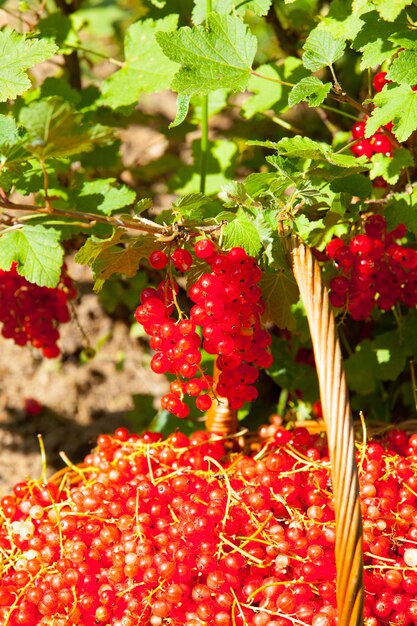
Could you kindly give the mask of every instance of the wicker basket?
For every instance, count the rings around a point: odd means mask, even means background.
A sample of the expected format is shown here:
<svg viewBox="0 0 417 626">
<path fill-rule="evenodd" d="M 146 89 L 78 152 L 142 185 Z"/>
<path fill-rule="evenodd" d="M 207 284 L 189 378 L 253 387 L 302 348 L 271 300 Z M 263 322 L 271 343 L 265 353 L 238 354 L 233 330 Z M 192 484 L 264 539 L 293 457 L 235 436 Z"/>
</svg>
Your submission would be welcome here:
<svg viewBox="0 0 417 626">
<path fill-rule="evenodd" d="M 337 601 L 339 626 L 363 626 L 363 605 L 364 601 L 362 527 L 359 492 L 359 484 L 356 461 L 354 428 L 349 401 L 341 351 L 333 314 L 329 302 L 328 294 L 322 279 L 321 268 L 308 247 L 293 236 L 290 241 L 290 248 L 294 273 L 307 314 L 316 362 L 323 415 L 327 432 L 334 496 L 336 528 L 336 540 L 335 551 L 337 574 Z"/>
</svg>

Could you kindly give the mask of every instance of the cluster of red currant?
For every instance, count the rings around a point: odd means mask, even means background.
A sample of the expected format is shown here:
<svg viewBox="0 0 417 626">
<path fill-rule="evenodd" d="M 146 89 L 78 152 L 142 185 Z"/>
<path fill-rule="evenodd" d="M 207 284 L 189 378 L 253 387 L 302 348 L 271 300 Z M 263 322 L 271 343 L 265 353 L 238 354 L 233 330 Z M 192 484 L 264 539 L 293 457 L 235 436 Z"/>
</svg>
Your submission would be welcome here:
<svg viewBox="0 0 417 626">
<path fill-rule="evenodd" d="M 54 288 L 41 287 L 28 281 L 17 272 L 17 263 L 13 263 L 9 271 L 0 270 L 0 321 L 3 325 L 1 333 L 4 338 L 11 339 L 19 346 L 30 344 L 34 347 L 42 350 L 43 355 L 47 358 L 55 358 L 61 353 L 57 343 L 59 336 L 58 325 L 70 321 L 70 315 L 68 307 L 68 300 L 76 297 L 76 293 L 71 280 L 64 267 L 58 286 Z"/>
<path fill-rule="evenodd" d="M 393 145 L 388 135 L 381 130 L 368 138 L 365 138 L 366 118 L 355 123 L 352 128 L 352 138 L 357 141 L 350 147 L 351 152 L 357 157 L 364 155 L 369 158 L 376 153 L 381 153 L 391 157 L 393 152 Z M 376 92 L 380 92 L 389 81 L 386 78 L 386 72 L 379 72 L 374 77 L 373 84 Z M 391 133 L 393 125 L 391 121 L 383 127 Z"/>
<path fill-rule="evenodd" d="M 187 417 L 189 409 L 183 400 L 185 395 L 196 397 L 196 407 L 203 411 L 208 410 L 212 403 L 212 392 L 227 399 L 231 409 L 238 409 L 247 401 L 253 401 L 257 396 L 257 390 L 253 385 L 259 377 L 259 368 L 269 367 L 273 360 L 270 352 L 271 336 L 262 326 L 261 319 L 264 309 L 261 290 L 258 285 L 261 276 L 261 272 L 254 258 L 247 255 L 242 248 L 236 247 L 226 252 L 218 251 L 210 240 L 204 239 L 194 244 L 194 254 L 207 262 L 209 271 L 203 274 L 189 289 L 189 297 L 194 304 L 187 319 L 175 304 L 178 286 L 169 270 L 167 279 L 156 289 L 148 288 L 141 293 L 141 304 L 136 311 L 136 318 L 150 337 L 150 345 L 155 351 L 151 364 L 152 371 L 159 373 L 169 373 L 176 376 L 176 380 L 171 383 L 170 392 L 162 398 L 162 407 L 179 417 Z M 151 253 L 149 261 L 154 268 L 163 269 L 170 261 L 177 270 L 185 273 L 191 266 L 194 259 L 188 250 L 179 247 L 168 257 L 162 250 Z M 202 348 L 208 353 L 217 356 L 217 365 L 221 373 L 213 391 L 213 380 L 201 368 Z M 179 313 L 179 318 L 174 317 L 174 313 Z"/>
<path fill-rule="evenodd" d="M 98 438 L 98 447 L 84 460 L 81 483 L 60 489 L 52 482 L 43 485 L 31 480 L 19 484 L 0 503 L 0 545 L 3 566 L 0 575 L 0 623 L 10 626 L 63 626 L 89 624 L 112 626 L 170 625 L 177 626 L 293 626 L 297 625 L 336 626 L 337 620 L 334 547 L 335 526 L 326 438 L 310 434 L 304 427 L 288 431 L 274 422 L 265 428 L 270 436 L 255 456 L 227 454 L 224 441 L 205 432 L 194 432 L 189 438 L 177 431 L 164 441 L 158 433 L 130 434 L 124 427 Z M 396 430 L 359 448 L 361 501 L 364 524 L 365 595 L 365 626 L 415 626 L 417 619 L 417 436 Z"/>
<path fill-rule="evenodd" d="M 347 309 L 353 318 L 358 320 L 369 318 L 375 305 L 382 310 L 390 310 L 397 302 L 413 308 L 417 305 L 417 252 L 396 242 L 407 234 L 405 227 L 401 224 L 391 231 L 386 231 L 386 219 L 378 213 L 367 218 L 364 225 L 365 233 L 357 235 L 347 244 L 340 238 L 335 238 L 329 242 L 326 249 L 328 255 L 342 272 L 330 280 L 330 301 L 333 306 Z"/>
</svg>

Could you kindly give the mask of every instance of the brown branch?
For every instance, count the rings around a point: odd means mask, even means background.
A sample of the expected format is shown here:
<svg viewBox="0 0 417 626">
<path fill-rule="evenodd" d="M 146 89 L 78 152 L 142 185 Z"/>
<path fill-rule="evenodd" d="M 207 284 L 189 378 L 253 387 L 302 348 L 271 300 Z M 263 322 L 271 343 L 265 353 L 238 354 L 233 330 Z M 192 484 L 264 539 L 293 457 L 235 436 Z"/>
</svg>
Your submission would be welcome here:
<svg viewBox="0 0 417 626">
<path fill-rule="evenodd" d="M 45 207 L 10 202 L 9 200 L 0 195 L 0 208 L 4 208 L 10 211 L 16 210 L 21 211 L 26 211 L 35 215 L 38 214 L 74 219 L 79 225 L 81 220 L 85 220 L 86 227 L 90 227 L 97 222 L 107 224 L 116 228 L 122 228 L 154 234 L 160 236 L 172 236 L 177 228 L 178 233 L 183 232 L 189 234 L 203 232 L 209 233 L 214 232 L 220 228 L 223 223 L 209 226 L 199 226 L 192 229 L 181 225 L 159 225 L 152 221 L 145 218 L 139 217 L 131 221 L 118 216 L 107 216 L 85 212 L 81 213 L 75 211 L 58 209 L 51 206 Z M 18 218 L 15 218 L 14 223 L 19 223 Z"/>
<path fill-rule="evenodd" d="M 167 234 L 167 227 L 159 225 L 143 218 L 138 218 L 138 221 L 128 221 L 115 216 L 106 216 L 84 212 L 80 213 L 75 211 L 58 209 L 51 207 L 39 207 L 35 205 L 29 205 L 17 203 L 13 203 L 7 200 L 2 199 L 0 202 L 0 207 L 10 210 L 16 210 L 27 211 L 34 214 L 55 215 L 75 219 L 78 221 L 85 219 L 87 225 L 96 222 L 107 224 L 116 227 L 122 227 L 134 230 L 158 234 Z"/>
</svg>

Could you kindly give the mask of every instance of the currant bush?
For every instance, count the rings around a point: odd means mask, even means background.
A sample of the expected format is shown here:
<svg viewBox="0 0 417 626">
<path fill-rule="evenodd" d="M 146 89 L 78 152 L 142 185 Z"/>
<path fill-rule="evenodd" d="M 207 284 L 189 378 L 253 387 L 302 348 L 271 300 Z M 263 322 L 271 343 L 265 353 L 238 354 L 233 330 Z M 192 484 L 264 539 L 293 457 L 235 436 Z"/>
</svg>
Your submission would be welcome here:
<svg viewBox="0 0 417 626">
<path fill-rule="evenodd" d="M 165 440 L 157 433 L 132 434 L 120 427 L 111 435 L 99 435 L 97 446 L 87 457 L 71 483 L 24 481 L 15 485 L 12 493 L 1 500 L 0 542 L 3 566 L 0 576 L 0 623 L 10 625 L 89 624 L 119 626 L 156 625 L 190 626 L 225 625 L 268 626 L 302 624 L 335 626 L 337 622 L 334 548 L 335 528 L 328 451 L 324 435 L 311 435 L 305 427 L 287 430 L 273 422 L 259 431 L 266 438 L 254 454 L 228 452 L 226 441 L 199 430 L 189 437 L 177 431 Z M 365 624 L 399 624 L 410 626 L 417 624 L 416 600 L 417 588 L 417 495 L 417 437 L 397 429 L 358 447 L 362 514 L 364 522 L 365 597 Z"/>
<path fill-rule="evenodd" d="M 240 247 L 235 247 L 226 252 L 216 249 L 212 241 L 207 239 L 196 242 L 193 249 L 195 256 L 206 261 L 208 270 L 189 286 L 188 293 L 193 304 L 187 319 L 175 300 L 178 287 L 170 267 L 167 278 L 159 285 L 158 289 L 148 288 L 141 293 L 141 304 L 136 311 L 136 318 L 150 338 L 150 347 L 156 351 L 151 362 L 151 369 L 157 373 L 167 373 L 177 376 L 168 393 L 161 400 L 162 407 L 182 419 L 188 415 L 189 409 L 183 400 L 185 395 L 196 397 L 196 407 L 204 412 L 211 407 L 213 393 L 228 399 L 230 409 L 240 409 L 246 401 L 251 401 L 257 398 L 257 390 L 254 385 L 259 375 L 259 369 L 269 367 L 273 361 L 270 351 L 271 337 L 263 327 L 261 317 L 265 309 L 262 299 L 262 292 L 258 285 L 261 275 L 257 262 Z M 178 248 L 168 256 L 174 268 L 182 273 L 189 270 L 194 260 L 192 254 L 186 249 Z M 216 357 L 220 375 L 213 389 L 213 379 L 201 368 L 202 349 Z"/>
<path fill-rule="evenodd" d="M 40 349 L 46 358 L 54 358 L 60 355 L 60 349 L 57 343 L 59 339 L 59 325 L 68 322 L 70 318 L 70 312 L 68 306 L 68 300 L 75 298 L 76 293 L 71 280 L 64 267 L 58 286 L 54 288 L 41 287 L 31 283 L 17 272 L 17 263 L 13 263 L 9 271 L 0 270 L 0 321 L 2 325 L 1 333 L 4 338 L 11 339 L 19 346 L 31 345 L 35 348 Z"/>
</svg>

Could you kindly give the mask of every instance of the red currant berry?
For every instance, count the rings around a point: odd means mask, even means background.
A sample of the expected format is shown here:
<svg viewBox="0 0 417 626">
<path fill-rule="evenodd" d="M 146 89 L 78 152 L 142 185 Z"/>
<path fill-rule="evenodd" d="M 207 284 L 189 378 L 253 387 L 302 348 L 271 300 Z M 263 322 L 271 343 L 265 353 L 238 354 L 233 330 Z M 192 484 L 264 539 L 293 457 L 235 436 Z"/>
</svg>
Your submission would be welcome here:
<svg viewBox="0 0 417 626">
<path fill-rule="evenodd" d="M 351 152 L 357 157 L 363 156 L 370 158 L 374 152 L 373 147 L 369 139 L 361 139 L 354 144 L 350 148 Z"/>
<path fill-rule="evenodd" d="M 191 253 L 187 250 L 183 248 L 178 248 L 173 251 L 170 258 L 173 263 L 175 268 L 179 271 L 183 273 L 187 271 L 191 267 L 193 260 Z"/>
<path fill-rule="evenodd" d="M 215 252 L 215 247 L 213 243 L 212 243 L 210 239 L 201 239 L 195 243 L 194 248 L 194 252 L 197 258 L 206 259 L 213 255 Z"/>
<path fill-rule="evenodd" d="M 353 125 L 352 130 L 351 129 L 353 139 L 360 139 L 364 138 L 365 132 L 366 122 L 364 121 L 358 121 Z"/>
<path fill-rule="evenodd" d="M 386 79 L 387 72 L 379 72 L 374 76 L 373 81 L 373 85 L 376 92 L 381 92 L 385 85 L 392 81 Z"/>
<path fill-rule="evenodd" d="M 165 252 L 156 250 L 158 251 L 156 251 L 152 252 L 149 257 L 149 262 L 151 266 L 155 269 L 159 270 L 164 269 L 167 265 L 168 261 L 168 257 Z"/>
</svg>

